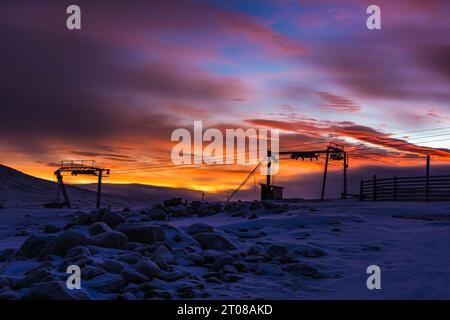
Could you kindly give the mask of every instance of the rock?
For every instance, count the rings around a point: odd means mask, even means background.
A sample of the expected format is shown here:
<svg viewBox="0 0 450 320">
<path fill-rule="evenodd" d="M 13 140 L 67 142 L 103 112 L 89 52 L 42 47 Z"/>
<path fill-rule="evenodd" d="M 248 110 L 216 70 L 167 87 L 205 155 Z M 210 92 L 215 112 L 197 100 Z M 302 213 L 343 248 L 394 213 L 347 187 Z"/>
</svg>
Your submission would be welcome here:
<svg viewBox="0 0 450 320">
<path fill-rule="evenodd" d="M 239 272 L 247 272 L 248 270 L 248 268 L 246 264 L 242 262 L 238 262 L 234 264 L 234 266 L 238 271 Z"/>
<path fill-rule="evenodd" d="M 60 228 L 56 226 L 51 224 L 48 224 L 44 226 L 43 231 L 45 233 L 56 233 L 60 231 Z"/>
<path fill-rule="evenodd" d="M 209 272 L 204 274 L 201 276 L 205 279 L 212 278 L 210 277 L 215 277 L 217 278 L 221 276 L 221 273 L 219 272 Z"/>
<path fill-rule="evenodd" d="M 22 245 L 21 244 L 20 250 L 25 256 L 29 258 L 33 258 L 37 257 L 44 248 L 53 238 L 53 236 L 35 235 L 30 235 L 25 241 Z"/>
<path fill-rule="evenodd" d="M 253 220 L 258 218 L 259 217 L 255 214 L 251 214 L 248 218 L 248 220 Z"/>
<path fill-rule="evenodd" d="M 187 233 L 192 236 L 201 233 L 212 233 L 214 228 L 209 225 L 204 223 L 196 223 L 191 225 L 186 229 L 186 233 Z"/>
<path fill-rule="evenodd" d="M 205 263 L 204 258 L 197 254 L 193 253 L 192 253 L 188 255 L 187 254 L 186 259 L 187 259 L 191 261 L 196 265 L 198 266 L 202 266 Z"/>
<path fill-rule="evenodd" d="M 191 275 L 189 272 L 183 271 L 175 271 L 171 272 L 167 272 L 163 274 L 162 279 L 167 282 L 172 282 L 177 281 L 183 278 L 187 277 Z"/>
<path fill-rule="evenodd" d="M 175 258 L 171 251 L 165 246 L 160 246 L 155 252 L 155 256 L 158 257 L 163 257 L 169 263 L 175 263 Z"/>
<path fill-rule="evenodd" d="M 215 260 L 213 264 L 213 268 L 215 271 L 219 271 L 222 270 L 225 266 L 230 265 L 232 266 L 234 263 L 234 259 L 232 256 L 228 255 L 224 255 L 220 257 L 219 257 Z"/>
<path fill-rule="evenodd" d="M 90 280 L 87 286 L 100 292 L 105 294 L 116 293 L 121 292 L 126 285 L 124 278 L 119 274 L 111 274 L 105 273 Z"/>
<path fill-rule="evenodd" d="M 116 274 L 120 273 L 124 268 L 124 265 L 121 263 L 111 259 L 107 259 L 109 260 L 105 260 L 100 266 L 102 269 L 108 272 Z"/>
<path fill-rule="evenodd" d="M 137 264 L 133 265 L 133 268 L 143 274 L 150 278 L 158 277 L 161 275 L 161 271 L 157 264 L 156 264 L 152 261 L 148 259 L 144 260 L 140 260 Z"/>
<path fill-rule="evenodd" d="M 16 251 L 14 249 L 10 248 L 8 248 L 0 250 L 0 262 L 6 262 L 12 260 L 14 256 Z"/>
<path fill-rule="evenodd" d="M 27 274 L 26 274 L 24 278 L 20 279 L 17 283 L 13 284 L 14 289 L 15 288 L 29 288 L 34 284 L 42 282 L 46 282 L 55 280 L 55 278 L 48 268 L 43 268 L 39 269 L 36 269 L 31 271 Z"/>
<path fill-rule="evenodd" d="M 225 265 L 222 270 L 223 273 L 239 273 L 239 271 L 232 265 Z"/>
<path fill-rule="evenodd" d="M 212 263 L 218 258 L 223 255 L 222 254 L 222 253 L 218 251 L 214 250 L 207 249 L 200 253 L 203 258 L 205 263 Z"/>
<path fill-rule="evenodd" d="M 137 300 L 136 296 L 133 293 L 129 292 L 125 292 L 127 293 L 120 294 L 117 299 L 118 300 L 128 301 L 133 300 Z"/>
<path fill-rule="evenodd" d="M 76 223 L 80 225 L 89 225 L 95 222 L 95 217 L 93 214 L 82 212 L 81 212 L 77 214 Z"/>
<path fill-rule="evenodd" d="M 270 245 L 267 251 L 268 253 L 271 257 L 275 257 L 279 256 L 286 255 L 288 254 L 288 250 L 284 247 L 280 245 Z"/>
<path fill-rule="evenodd" d="M 163 206 L 154 206 L 153 208 L 145 210 L 142 213 L 149 217 L 153 220 L 159 220 L 164 221 L 167 219 L 167 215 L 166 211 L 161 207 Z"/>
<path fill-rule="evenodd" d="M 215 233 L 199 233 L 201 234 L 196 234 L 194 237 L 201 246 L 204 249 L 225 250 L 234 250 L 236 249 L 233 244 L 232 244 L 227 240 L 221 236 Z"/>
<path fill-rule="evenodd" d="M 177 293 L 181 296 L 180 297 L 187 299 L 185 298 L 191 298 L 195 297 L 195 293 L 194 292 L 193 287 L 187 284 L 183 284 L 176 289 Z"/>
<path fill-rule="evenodd" d="M 50 261 L 45 261 L 38 264 L 38 265 L 33 268 L 26 271 L 25 274 L 26 275 L 27 275 L 40 269 L 44 269 L 51 270 L 49 269 L 53 268 L 53 263 Z"/>
<path fill-rule="evenodd" d="M 227 273 L 222 276 L 222 280 L 226 282 L 235 282 L 240 280 L 244 278 L 243 277 L 237 274 Z"/>
<path fill-rule="evenodd" d="M 252 255 L 263 256 L 267 253 L 266 252 L 265 248 L 261 245 L 253 245 L 247 250 L 248 255 Z"/>
<path fill-rule="evenodd" d="M 196 210 L 199 217 L 208 216 L 216 214 L 220 212 L 221 211 L 221 207 L 220 203 L 202 203 L 202 205 Z"/>
<path fill-rule="evenodd" d="M 297 275 L 301 275 L 309 277 L 315 279 L 321 279 L 325 278 L 325 275 L 316 270 L 315 268 L 311 266 L 304 263 L 293 263 L 291 264 L 287 264 L 285 267 L 285 271 Z"/>
<path fill-rule="evenodd" d="M 133 269 L 129 268 L 124 268 L 121 272 L 122 275 L 125 281 L 135 283 L 143 283 L 148 281 L 149 279 L 148 277 L 137 271 Z"/>
<path fill-rule="evenodd" d="M 282 255 L 277 258 L 277 262 L 278 261 L 283 264 L 292 263 L 294 263 L 295 262 L 293 258 L 291 256 L 287 255 Z"/>
<path fill-rule="evenodd" d="M 321 249 L 305 245 L 304 245 L 297 247 L 294 251 L 295 254 L 305 257 L 313 258 L 322 257 L 326 255 L 327 255 L 327 253 Z"/>
<path fill-rule="evenodd" d="M 185 206 L 181 204 L 180 205 L 174 206 L 169 208 L 170 211 L 172 216 L 175 217 L 186 217 L 191 215 L 191 213 L 186 206 Z"/>
<path fill-rule="evenodd" d="M 120 224 L 125 222 L 125 218 L 120 214 L 116 212 L 108 211 L 107 211 L 103 214 L 102 219 L 102 221 L 106 223 L 109 227 L 113 227 Z"/>
<path fill-rule="evenodd" d="M 204 281 L 211 283 L 218 284 L 222 284 L 222 280 L 221 282 L 218 278 L 214 277 L 209 277 L 211 278 L 208 278 Z"/>
<path fill-rule="evenodd" d="M 253 210 L 251 211 L 256 210 L 264 208 L 263 207 L 261 203 L 257 201 L 255 201 L 251 203 L 249 207 L 249 210 Z"/>
<path fill-rule="evenodd" d="M 164 206 L 167 207 L 172 207 L 182 204 L 182 198 L 175 198 L 174 196 L 174 198 L 167 200 L 164 201 Z"/>
<path fill-rule="evenodd" d="M 254 255 L 250 255 L 244 258 L 244 260 L 245 262 L 254 263 L 258 262 L 264 259 L 264 257 L 262 256 Z"/>
<path fill-rule="evenodd" d="M 259 275 L 266 275 L 281 276 L 283 273 L 283 271 L 279 265 L 270 263 L 262 263 L 258 265 L 258 266 L 255 273 Z"/>
<path fill-rule="evenodd" d="M 90 235 L 92 236 L 100 234 L 106 232 L 111 231 L 111 228 L 104 222 L 97 222 L 89 226 L 88 230 Z"/>
<path fill-rule="evenodd" d="M 116 231 L 109 231 L 97 235 L 91 238 L 90 237 L 89 243 L 96 246 L 101 247 L 119 249 L 125 249 L 129 241 L 128 237 L 124 234 L 120 232 Z"/>
<path fill-rule="evenodd" d="M 65 255 L 65 259 L 67 259 L 82 255 L 89 256 L 91 255 L 91 253 L 89 249 L 87 247 L 83 246 L 77 246 L 68 250 Z"/>
<path fill-rule="evenodd" d="M 2 287 L 4 288 L 0 288 L 0 300 L 10 301 L 13 300 L 19 300 L 20 298 L 19 292 L 15 291 L 8 287 Z"/>
<path fill-rule="evenodd" d="M 87 265 L 88 266 L 84 266 L 81 270 L 81 276 L 83 280 L 89 280 L 96 277 L 101 275 L 105 273 L 105 271 L 99 268 L 93 266 Z"/>
<path fill-rule="evenodd" d="M 366 251 L 368 251 L 377 252 L 381 250 L 378 246 L 374 245 L 363 245 L 361 250 Z"/>
<path fill-rule="evenodd" d="M 7 287 L 11 284 L 9 284 L 9 280 L 5 277 L 0 275 L 0 289 L 6 287 Z"/>
<path fill-rule="evenodd" d="M 79 290 L 68 290 L 65 283 L 57 281 L 51 281 L 49 282 L 43 282 L 34 284 L 30 289 L 30 297 L 34 299 L 41 300 L 69 300 L 86 299 L 90 299 L 83 291 Z"/>
<path fill-rule="evenodd" d="M 133 253 L 128 253 L 121 255 L 120 255 L 118 259 L 123 262 L 130 264 L 134 264 L 140 261 L 143 257 L 139 253 L 131 252 Z"/>
<path fill-rule="evenodd" d="M 121 232 L 125 234 L 132 241 L 140 242 L 142 243 L 153 244 L 154 242 L 166 240 L 166 236 L 163 229 L 159 226 L 150 225 L 134 224 L 121 224 L 116 230 Z"/>
<path fill-rule="evenodd" d="M 64 256 L 68 250 L 74 247 L 78 246 L 82 246 L 86 245 L 88 241 L 86 236 L 84 234 L 74 231 L 64 231 L 56 236 L 56 238 L 52 239 L 44 248 L 41 253 L 41 256 L 52 255 Z"/>
</svg>

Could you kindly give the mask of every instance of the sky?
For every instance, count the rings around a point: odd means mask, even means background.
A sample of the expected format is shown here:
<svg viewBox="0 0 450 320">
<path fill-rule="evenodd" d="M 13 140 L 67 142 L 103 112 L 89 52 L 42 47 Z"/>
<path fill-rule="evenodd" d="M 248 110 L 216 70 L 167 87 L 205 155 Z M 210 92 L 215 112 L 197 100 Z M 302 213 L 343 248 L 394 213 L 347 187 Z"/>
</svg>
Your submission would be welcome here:
<svg viewBox="0 0 450 320">
<path fill-rule="evenodd" d="M 193 128 L 193 120 L 202 120 L 205 128 L 267 128 L 280 130 L 280 146 L 284 150 L 324 149 L 330 141 L 343 143 L 349 155 L 349 174 L 352 179 L 372 176 L 378 167 L 393 174 L 396 168 L 423 168 L 425 154 L 431 155 L 433 164 L 445 165 L 450 154 L 450 34 L 450 2 L 437 0 L 371 1 L 314 1 L 310 0 L 226 1 L 42 1 L 2 1 L 0 13 L 1 66 L 0 81 L 0 163 L 51 181 L 60 159 L 93 159 L 100 166 L 112 169 L 108 183 L 142 183 L 224 193 L 236 187 L 252 169 L 253 165 L 204 166 L 197 168 L 176 168 L 170 161 L 171 149 L 176 143 L 169 139 L 175 128 Z M 298 190 L 298 183 L 320 185 L 321 161 L 283 161 L 275 181 L 294 188 L 300 197 L 306 189 Z M 81 9 L 81 30 L 67 30 L 66 25 L 66 7 L 76 3 Z M 366 9 L 371 3 L 381 7 L 381 30 L 368 30 Z M 342 163 L 331 161 L 332 174 L 341 175 Z M 89 176 L 69 179 L 73 183 L 94 182 Z M 260 182 L 265 177 L 258 175 L 252 183 Z"/>
</svg>

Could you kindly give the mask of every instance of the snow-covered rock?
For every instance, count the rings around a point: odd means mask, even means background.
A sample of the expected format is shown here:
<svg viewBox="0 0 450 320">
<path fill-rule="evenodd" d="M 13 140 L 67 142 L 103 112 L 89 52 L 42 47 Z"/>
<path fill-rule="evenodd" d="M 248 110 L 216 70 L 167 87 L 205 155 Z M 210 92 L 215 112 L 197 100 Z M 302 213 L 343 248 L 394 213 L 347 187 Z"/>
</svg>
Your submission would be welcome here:
<svg viewBox="0 0 450 320">
<path fill-rule="evenodd" d="M 232 243 L 221 236 L 215 233 L 199 233 L 194 236 L 194 237 L 199 243 L 203 249 L 225 250 L 234 250 L 236 249 Z"/>
</svg>

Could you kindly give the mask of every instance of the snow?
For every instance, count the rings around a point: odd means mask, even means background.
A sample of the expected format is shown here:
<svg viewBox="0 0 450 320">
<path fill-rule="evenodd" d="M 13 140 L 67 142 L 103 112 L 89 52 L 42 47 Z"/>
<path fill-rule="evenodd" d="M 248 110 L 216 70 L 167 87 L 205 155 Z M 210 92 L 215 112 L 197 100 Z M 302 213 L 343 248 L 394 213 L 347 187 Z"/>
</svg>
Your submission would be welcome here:
<svg viewBox="0 0 450 320">
<path fill-rule="evenodd" d="M 237 249 L 235 253 L 246 252 L 252 245 L 259 244 L 267 248 L 274 244 L 283 245 L 297 262 L 305 263 L 325 275 L 325 279 L 315 279 L 305 276 L 279 271 L 280 263 L 271 262 L 277 266 L 272 270 L 270 265 L 263 265 L 269 271 L 261 274 L 249 271 L 238 273 L 243 278 L 235 282 L 212 283 L 204 281 L 202 275 L 212 271 L 202 266 L 191 265 L 186 258 L 175 253 L 175 248 L 181 248 L 183 244 L 174 244 L 172 248 L 177 257 L 172 272 L 186 271 L 203 283 L 208 299 L 253 299 L 257 298 L 272 299 L 450 299 L 450 203 L 361 202 L 350 200 L 317 202 L 313 201 L 285 201 L 277 203 L 289 205 L 289 210 L 282 213 L 273 213 L 269 210 L 260 209 L 249 212 L 258 215 L 257 219 L 248 220 L 248 214 L 244 217 L 232 217 L 226 212 L 204 217 L 193 216 L 152 223 L 158 225 L 170 225 L 181 231 L 194 223 L 206 223 L 213 227 L 217 233 L 233 243 Z M 44 225 L 50 223 L 61 226 L 71 221 L 76 210 L 60 209 L 2 209 L 0 213 L 0 248 L 18 248 L 28 235 L 41 233 Z M 160 290 L 170 292 L 174 298 L 178 298 L 176 289 L 183 285 L 197 286 L 199 282 L 188 276 L 172 282 L 155 279 L 149 280 Z M 7 265 L 0 263 L 0 271 L 4 270 L 2 274 L 18 275 L 35 266 L 36 260 L 21 260 Z M 381 267 L 381 290 L 368 290 L 366 286 L 366 267 L 374 264 Z M 323 250 L 327 254 L 319 257 L 306 257 L 295 254 L 296 249 L 309 247 Z M 99 259 L 117 259 L 122 250 L 102 249 L 95 256 Z M 105 299 L 109 296 L 88 288 L 87 292 L 92 298 Z M 87 283 L 95 283 L 108 277 L 108 273 Z M 436 220 L 426 219 L 427 215 L 437 216 Z M 145 298 L 141 292 L 135 295 L 140 299 Z M 196 299 L 203 298 L 194 290 Z"/>
</svg>

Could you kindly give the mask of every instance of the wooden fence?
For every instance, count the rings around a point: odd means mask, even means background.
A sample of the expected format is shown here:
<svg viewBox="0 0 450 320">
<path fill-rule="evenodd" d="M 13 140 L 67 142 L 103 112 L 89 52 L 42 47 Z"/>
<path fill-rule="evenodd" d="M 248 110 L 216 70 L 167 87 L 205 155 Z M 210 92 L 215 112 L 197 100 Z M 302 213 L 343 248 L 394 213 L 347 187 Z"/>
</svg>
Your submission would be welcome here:
<svg viewBox="0 0 450 320">
<path fill-rule="evenodd" d="M 398 177 L 378 179 L 375 175 L 372 180 L 361 180 L 360 185 L 360 191 L 359 200 L 383 201 L 450 201 L 450 175 L 407 177 Z"/>
</svg>

